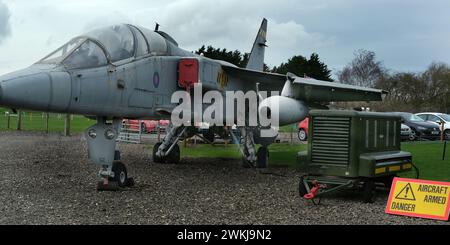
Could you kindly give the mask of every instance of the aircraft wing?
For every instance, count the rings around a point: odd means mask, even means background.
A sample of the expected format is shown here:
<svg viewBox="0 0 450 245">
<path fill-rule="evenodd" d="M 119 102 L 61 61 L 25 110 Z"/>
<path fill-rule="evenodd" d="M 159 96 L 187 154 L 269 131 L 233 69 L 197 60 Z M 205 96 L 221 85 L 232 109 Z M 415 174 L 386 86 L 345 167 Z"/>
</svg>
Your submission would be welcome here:
<svg viewBox="0 0 450 245">
<path fill-rule="evenodd" d="M 289 97 L 308 102 L 331 102 L 354 101 L 382 101 L 387 92 L 382 90 L 345 84 L 334 82 L 323 81 L 310 78 L 302 78 L 290 73 L 284 75 L 273 73 L 269 73 L 228 66 L 222 66 L 223 70 L 231 76 L 233 76 L 249 82 L 260 83 L 271 89 L 270 91 L 276 90 L 281 92 L 287 86 L 289 87 L 287 92 Z"/>
<path fill-rule="evenodd" d="M 231 76 L 237 77 L 243 80 L 251 82 L 256 82 L 264 84 L 273 85 L 278 85 L 281 91 L 281 89 L 286 81 L 286 76 L 284 75 L 279 74 L 275 73 L 270 73 L 253 70 L 245 69 L 237 67 L 227 66 L 222 65 L 222 69 L 228 74 Z"/>
<path fill-rule="evenodd" d="M 288 74 L 288 78 L 292 83 L 292 97 L 309 102 L 332 102 L 355 101 L 382 101 L 387 94 L 387 92 L 382 90 L 339 83 L 334 82 L 322 81 L 313 79 L 297 77 L 293 77 Z"/>
</svg>

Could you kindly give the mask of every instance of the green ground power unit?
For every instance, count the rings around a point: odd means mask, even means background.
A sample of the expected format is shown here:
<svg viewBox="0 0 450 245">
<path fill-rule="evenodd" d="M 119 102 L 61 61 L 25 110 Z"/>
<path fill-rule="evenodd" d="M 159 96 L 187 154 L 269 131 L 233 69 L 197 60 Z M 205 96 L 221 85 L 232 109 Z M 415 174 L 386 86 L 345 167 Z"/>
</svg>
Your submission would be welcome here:
<svg viewBox="0 0 450 245">
<path fill-rule="evenodd" d="M 410 153 L 401 151 L 401 121 L 400 117 L 384 113 L 334 110 L 312 110 L 310 114 L 309 126 L 308 151 L 300 152 L 297 157 L 299 166 L 306 175 L 301 178 L 299 187 L 300 195 L 308 199 L 312 199 L 333 191 L 341 189 L 362 187 L 365 201 L 369 202 L 373 201 L 376 185 L 380 183 L 389 186 L 395 176 L 399 173 L 409 171 L 413 168 L 412 157 Z"/>
</svg>

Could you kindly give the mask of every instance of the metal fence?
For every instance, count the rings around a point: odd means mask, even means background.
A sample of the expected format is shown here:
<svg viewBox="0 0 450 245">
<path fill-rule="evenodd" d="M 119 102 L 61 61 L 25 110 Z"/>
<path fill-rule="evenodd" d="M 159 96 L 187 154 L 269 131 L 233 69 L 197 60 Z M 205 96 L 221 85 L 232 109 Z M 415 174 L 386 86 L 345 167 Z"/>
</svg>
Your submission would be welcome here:
<svg viewBox="0 0 450 245">
<path fill-rule="evenodd" d="M 153 121 L 154 127 L 149 128 L 145 126 L 150 121 L 136 120 L 123 120 L 118 139 L 117 140 L 118 142 L 127 143 L 139 144 L 144 143 L 151 143 L 160 142 L 165 135 L 167 129 L 167 125 L 161 125 L 160 122 Z"/>
</svg>

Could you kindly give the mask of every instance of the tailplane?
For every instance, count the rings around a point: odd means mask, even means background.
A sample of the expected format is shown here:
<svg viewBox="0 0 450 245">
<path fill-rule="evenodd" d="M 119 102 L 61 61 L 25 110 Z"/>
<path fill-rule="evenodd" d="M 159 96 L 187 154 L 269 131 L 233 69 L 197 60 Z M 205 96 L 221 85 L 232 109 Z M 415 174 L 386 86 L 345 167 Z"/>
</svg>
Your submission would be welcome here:
<svg viewBox="0 0 450 245">
<path fill-rule="evenodd" d="M 267 47 L 266 42 L 267 42 L 266 38 L 267 28 L 267 20 L 263 19 L 261 26 L 258 32 L 257 36 L 253 45 L 252 50 L 250 54 L 248 63 L 246 68 L 249 69 L 259 71 L 263 71 L 264 65 L 265 48 Z"/>
</svg>

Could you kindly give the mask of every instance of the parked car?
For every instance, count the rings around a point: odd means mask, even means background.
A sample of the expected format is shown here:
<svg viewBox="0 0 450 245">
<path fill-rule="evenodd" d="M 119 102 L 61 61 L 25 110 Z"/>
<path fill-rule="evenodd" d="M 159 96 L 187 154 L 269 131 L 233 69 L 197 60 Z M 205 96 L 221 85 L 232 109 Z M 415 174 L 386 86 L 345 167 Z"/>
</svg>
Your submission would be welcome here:
<svg viewBox="0 0 450 245">
<path fill-rule="evenodd" d="M 437 113 L 428 112 L 424 113 L 421 113 L 415 114 L 419 117 L 428 122 L 434 123 L 435 125 L 439 126 L 440 129 L 442 129 L 442 123 L 444 123 L 444 134 L 446 139 L 450 139 L 450 115 L 441 113 Z"/>
<path fill-rule="evenodd" d="M 298 124 L 298 137 L 300 141 L 306 141 L 308 137 L 309 118 L 307 116 L 305 119 Z"/>
<path fill-rule="evenodd" d="M 410 127 L 404 124 L 401 124 L 401 139 L 404 140 L 414 140 L 414 136 L 413 135 Z"/>
<path fill-rule="evenodd" d="M 140 124 L 141 133 L 145 133 L 145 134 L 154 132 L 157 128 L 158 126 L 158 122 L 160 127 L 167 127 L 170 123 L 170 121 L 168 120 L 163 120 L 157 121 L 153 120 L 133 120 L 129 119 L 131 120 L 124 120 L 127 125 L 130 129 L 137 130 L 139 130 L 139 122 Z"/>
<path fill-rule="evenodd" d="M 435 140 L 440 138 L 440 132 L 441 132 L 438 126 L 433 123 L 427 122 L 421 118 L 411 113 L 401 112 L 395 112 L 391 114 L 401 116 L 402 123 L 410 127 L 412 136 L 411 134 L 410 139 L 410 140 L 421 139 Z"/>
</svg>

